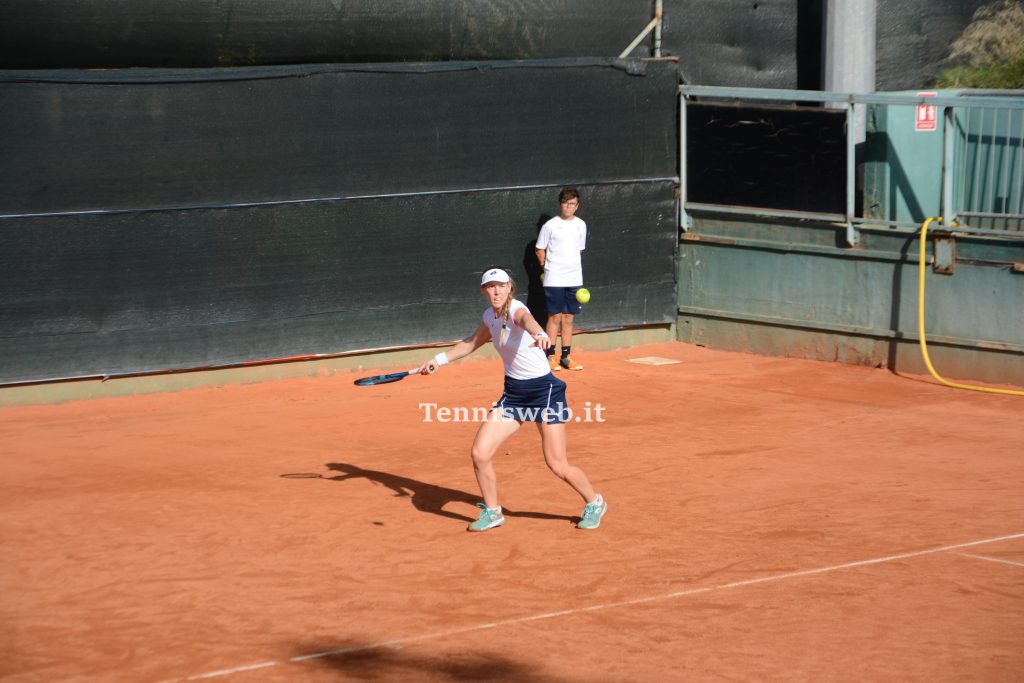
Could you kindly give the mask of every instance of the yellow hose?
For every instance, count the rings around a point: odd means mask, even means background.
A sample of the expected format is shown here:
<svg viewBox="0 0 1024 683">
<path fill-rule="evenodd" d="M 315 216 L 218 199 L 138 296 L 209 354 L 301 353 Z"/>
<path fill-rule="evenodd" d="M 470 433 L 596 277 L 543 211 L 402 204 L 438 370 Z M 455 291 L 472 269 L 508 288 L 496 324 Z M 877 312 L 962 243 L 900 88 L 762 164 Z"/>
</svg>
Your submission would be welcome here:
<svg viewBox="0 0 1024 683">
<path fill-rule="evenodd" d="M 930 217 L 922 224 L 920 241 L 919 274 L 918 317 L 919 344 L 922 357 L 927 368 L 931 375 L 940 383 L 954 388 L 999 394 L 1024 396 L 1024 391 L 984 387 L 954 383 L 943 378 L 935 370 L 930 360 L 927 348 L 925 328 L 925 309 L 926 241 L 928 226 L 934 221 L 942 221 L 942 217 Z"/>
</svg>

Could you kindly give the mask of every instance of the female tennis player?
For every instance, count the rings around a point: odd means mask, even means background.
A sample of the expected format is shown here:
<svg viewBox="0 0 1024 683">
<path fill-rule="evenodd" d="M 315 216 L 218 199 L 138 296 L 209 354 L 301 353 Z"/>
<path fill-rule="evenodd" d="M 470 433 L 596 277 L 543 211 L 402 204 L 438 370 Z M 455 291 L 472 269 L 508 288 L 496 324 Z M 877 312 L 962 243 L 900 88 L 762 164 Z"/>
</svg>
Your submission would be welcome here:
<svg viewBox="0 0 1024 683">
<path fill-rule="evenodd" d="M 474 470 L 484 501 L 477 504 L 481 511 L 477 519 L 468 526 L 469 531 L 484 531 L 504 524 L 492 459 L 498 448 L 526 422 L 535 422 L 540 432 L 545 462 L 554 474 L 572 486 L 583 498 L 585 505 L 578 528 L 596 529 L 609 507 L 601 495 L 595 492 L 586 474 L 567 460 L 566 422 L 568 415 L 565 393 L 566 384 L 552 375 L 545 352 L 552 342 L 524 304 L 514 299 L 515 285 L 508 273 L 500 268 L 491 268 L 482 275 L 480 289 L 490 306 L 484 313 L 482 323 L 472 335 L 423 364 L 420 369 L 420 374 L 432 374 L 445 365 L 469 355 L 490 340 L 503 360 L 505 373 L 504 392 L 478 430 L 471 451 Z"/>
</svg>

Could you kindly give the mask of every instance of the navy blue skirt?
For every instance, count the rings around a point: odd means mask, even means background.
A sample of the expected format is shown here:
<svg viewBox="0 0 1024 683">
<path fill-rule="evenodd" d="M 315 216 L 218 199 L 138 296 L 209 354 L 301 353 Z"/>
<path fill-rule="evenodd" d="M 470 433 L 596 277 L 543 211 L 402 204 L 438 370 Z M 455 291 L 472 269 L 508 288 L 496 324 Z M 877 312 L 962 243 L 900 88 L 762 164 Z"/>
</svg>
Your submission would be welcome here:
<svg viewBox="0 0 1024 683">
<path fill-rule="evenodd" d="M 495 407 L 502 409 L 505 417 L 522 422 L 533 422 L 553 424 L 559 424 L 567 422 L 569 418 L 569 410 L 566 398 L 566 383 L 550 374 L 537 378 L 525 380 L 514 379 L 506 376 L 504 382 L 504 391 L 500 399 L 495 403 Z"/>
</svg>

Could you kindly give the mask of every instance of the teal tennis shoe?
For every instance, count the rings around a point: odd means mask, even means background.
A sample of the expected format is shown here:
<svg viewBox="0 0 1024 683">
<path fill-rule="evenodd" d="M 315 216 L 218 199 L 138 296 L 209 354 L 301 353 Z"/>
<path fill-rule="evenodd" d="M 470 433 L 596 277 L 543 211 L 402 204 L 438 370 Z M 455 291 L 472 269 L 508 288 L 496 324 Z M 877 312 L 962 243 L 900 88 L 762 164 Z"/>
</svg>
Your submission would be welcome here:
<svg viewBox="0 0 1024 683">
<path fill-rule="evenodd" d="M 474 532 L 479 532 L 488 530 L 492 528 L 497 527 L 505 523 L 505 518 L 502 513 L 500 508 L 494 510 L 488 509 L 484 503 L 477 503 L 477 507 L 481 508 L 478 518 L 468 526 L 468 530 Z"/>
<path fill-rule="evenodd" d="M 587 503 L 584 508 L 580 521 L 576 526 L 581 529 L 595 529 L 599 527 L 603 517 L 606 513 L 608 508 L 607 502 L 603 500 L 601 503 Z"/>
</svg>

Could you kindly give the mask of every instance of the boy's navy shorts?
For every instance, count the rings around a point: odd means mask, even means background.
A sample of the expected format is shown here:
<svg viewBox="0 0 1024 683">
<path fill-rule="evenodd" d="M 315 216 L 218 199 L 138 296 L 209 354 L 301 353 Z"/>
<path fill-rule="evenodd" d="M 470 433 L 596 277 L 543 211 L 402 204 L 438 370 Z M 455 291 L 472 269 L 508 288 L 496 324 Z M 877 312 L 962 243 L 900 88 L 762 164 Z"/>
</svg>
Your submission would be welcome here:
<svg viewBox="0 0 1024 683">
<path fill-rule="evenodd" d="M 506 418 L 524 422 L 529 421 L 552 424 L 559 424 L 567 422 L 569 418 L 569 411 L 566 399 L 566 383 L 550 373 L 546 376 L 525 380 L 521 380 L 505 377 L 503 394 L 495 404 L 495 408 L 500 408 Z"/>
<path fill-rule="evenodd" d="M 581 305 L 576 298 L 576 294 L 580 287 L 544 287 L 548 315 L 549 314 L 567 313 L 575 315 L 580 313 L 582 309 Z"/>
</svg>

